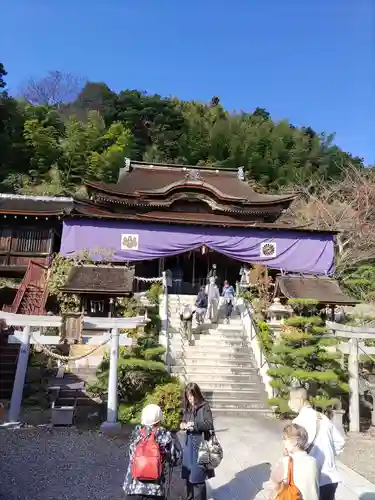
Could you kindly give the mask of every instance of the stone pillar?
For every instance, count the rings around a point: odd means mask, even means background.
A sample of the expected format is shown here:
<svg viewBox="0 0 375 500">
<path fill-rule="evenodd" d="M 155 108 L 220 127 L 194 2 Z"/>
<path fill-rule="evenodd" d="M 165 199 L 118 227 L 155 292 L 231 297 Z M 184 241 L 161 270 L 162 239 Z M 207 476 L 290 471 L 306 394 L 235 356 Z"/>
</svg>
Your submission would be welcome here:
<svg viewBox="0 0 375 500">
<path fill-rule="evenodd" d="M 350 417 L 350 427 L 349 425 L 350 432 L 360 432 L 360 419 L 359 386 L 359 380 L 358 339 L 353 337 L 349 341 L 349 354 L 348 361 L 349 377 L 350 399 L 350 405 L 349 409 Z"/>
<path fill-rule="evenodd" d="M 333 410 L 333 418 L 332 420 L 335 426 L 340 432 L 343 436 L 345 433 L 343 425 L 343 417 L 345 413 L 345 410 L 340 409 L 337 409 Z"/>
<path fill-rule="evenodd" d="M 170 349 L 169 328 L 169 303 L 168 298 L 169 298 L 167 282 L 167 274 L 164 270 L 162 274 L 163 294 L 160 302 L 159 309 L 159 313 L 161 321 L 161 329 L 159 333 L 159 344 L 165 348 L 165 353 L 163 357 L 165 363 L 168 371 L 171 363 Z"/>
<path fill-rule="evenodd" d="M 118 380 L 117 375 L 117 371 L 119 348 L 119 330 L 115 327 L 112 331 L 110 358 L 108 389 L 107 417 L 107 421 L 102 424 L 101 429 L 103 433 L 110 434 L 118 432 L 122 425 L 117 420 L 118 403 L 117 390 L 117 384 Z"/>
<path fill-rule="evenodd" d="M 30 347 L 30 326 L 25 326 L 22 333 L 21 342 L 17 365 L 11 400 L 8 418 L 9 424 L 15 424 L 19 422 L 23 392 L 28 362 Z"/>
</svg>

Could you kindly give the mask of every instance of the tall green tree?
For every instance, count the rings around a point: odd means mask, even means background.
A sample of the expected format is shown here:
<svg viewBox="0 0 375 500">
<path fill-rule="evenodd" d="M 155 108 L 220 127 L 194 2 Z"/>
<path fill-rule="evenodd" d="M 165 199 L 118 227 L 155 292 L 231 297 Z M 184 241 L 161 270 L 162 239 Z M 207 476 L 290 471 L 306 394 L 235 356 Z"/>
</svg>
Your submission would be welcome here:
<svg viewBox="0 0 375 500">
<path fill-rule="evenodd" d="M 119 169 L 123 164 L 125 157 L 131 154 L 133 139 L 131 132 L 120 122 L 113 122 L 107 129 L 101 115 L 96 111 L 89 111 L 85 124 L 73 117 L 68 120 L 65 127 L 65 134 L 61 142 L 62 154 L 59 163 L 66 185 L 77 184 L 83 179 L 95 180 L 109 182 L 116 182 Z"/>
<path fill-rule="evenodd" d="M 348 393 L 348 385 L 347 374 L 338 361 L 342 355 L 328 349 L 338 343 L 336 338 L 327 338 L 327 331 L 321 318 L 315 315 L 293 316 L 288 319 L 280 339 L 273 344 L 269 360 L 274 366 L 267 371 L 272 378 L 271 385 L 275 388 L 277 395 L 270 403 L 278 408 L 279 413 L 289 413 L 288 402 L 290 388 L 294 386 L 300 386 L 308 388 L 315 405 L 322 410 L 334 406 L 338 403 L 342 395 Z M 313 314 L 316 310 L 313 301 L 294 301 L 293 305 L 302 312 Z"/>
<path fill-rule="evenodd" d="M 169 99 L 163 98 L 157 94 L 151 95 L 135 90 L 127 90 L 119 93 L 116 103 L 116 110 L 113 119 L 121 122 L 132 132 L 134 139 L 134 144 L 132 157 L 141 161 L 150 148 L 158 152 L 160 160 L 165 162 L 172 161 L 179 156 L 180 148 L 180 139 L 184 131 L 185 123 L 182 113 L 175 105 L 173 101 Z"/>
<path fill-rule="evenodd" d="M 218 96 L 214 96 L 210 102 L 182 101 L 136 90 L 124 90 L 117 94 L 103 82 L 88 82 L 84 85 L 71 74 L 55 71 L 38 80 L 29 80 L 26 95 L 28 103 L 16 101 L 7 94 L 5 87 L 5 68 L 0 64 L 0 184 L 2 189 L 13 190 L 24 184 L 36 185 L 49 179 L 50 171 L 57 169 L 63 187 L 81 184 L 83 175 L 98 180 L 114 181 L 125 154 L 136 160 L 202 165 L 216 165 L 233 168 L 243 166 L 248 180 L 257 183 L 267 190 L 276 190 L 293 185 L 309 186 L 341 177 L 347 166 L 363 169 L 363 160 L 341 150 L 334 142 L 334 135 L 315 132 L 311 127 L 297 127 L 286 120 L 275 122 L 266 109 L 259 107 L 252 112 L 229 112 L 224 109 Z M 30 183 L 23 177 L 31 170 Z"/>
<path fill-rule="evenodd" d="M 6 89 L 5 77 L 7 74 L 3 64 L 0 63 L 0 185 L 3 190 L 10 190 L 13 188 L 4 182 L 8 175 L 27 171 L 29 167 L 29 158 L 27 148 L 24 140 L 23 133 L 24 118 L 22 106 L 14 99 L 10 97 Z"/>
</svg>

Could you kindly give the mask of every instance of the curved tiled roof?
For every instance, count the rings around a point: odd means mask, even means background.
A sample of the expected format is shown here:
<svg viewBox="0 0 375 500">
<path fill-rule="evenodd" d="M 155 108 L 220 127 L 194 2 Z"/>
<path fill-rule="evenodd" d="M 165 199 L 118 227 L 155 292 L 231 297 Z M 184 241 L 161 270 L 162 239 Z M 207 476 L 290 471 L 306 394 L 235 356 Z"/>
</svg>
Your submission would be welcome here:
<svg viewBox="0 0 375 500">
<path fill-rule="evenodd" d="M 23 195 L 4 194 L 0 193 L 0 214 L 15 214 L 13 215 L 24 214 L 46 216 L 56 216 L 70 213 L 73 207 L 73 199 L 66 197 L 29 196 Z"/>
<path fill-rule="evenodd" d="M 254 191 L 248 183 L 239 179 L 237 171 L 226 169 L 205 168 L 156 164 L 137 163 L 132 164 L 130 171 L 123 174 L 117 184 L 107 184 L 86 182 L 87 186 L 100 191 L 133 198 L 153 198 L 164 197 L 177 190 L 194 190 L 206 192 L 210 192 L 219 198 L 232 203 L 259 205 L 268 205 L 289 203 L 295 199 L 293 195 L 282 196 L 262 194 Z"/>
<path fill-rule="evenodd" d="M 249 221 L 237 219 L 236 214 L 225 213 L 227 214 L 211 213 L 187 212 L 174 211 L 176 212 L 155 211 L 153 210 L 147 212 L 127 213 L 115 213 L 98 206 L 89 201 L 76 199 L 73 207 L 72 216 L 104 219 L 121 220 L 130 220 L 142 222 L 154 222 L 166 224 L 181 224 L 211 226 L 232 227 L 246 228 L 273 229 L 288 231 L 300 231 L 318 233 L 332 233 L 332 231 L 318 230 L 303 226 L 296 226 L 286 223 L 266 223 L 259 221 Z"/>
<path fill-rule="evenodd" d="M 60 291 L 72 293 L 88 293 L 92 294 L 125 295 L 132 293 L 133 287 L 134 270 L 121 266 L 82 265 L 73 267 L 70 271 L 66 282 Z"/>
<path fill-rule="evenodd" d="M 315 300 L 322 304 L 352 305 L 358 303 L 358 301 L 347 296 L 341 289 L 337 281 L 327 276 L 291 275 L 286 275 L 276 277 L 275 295 L 279 295 L 279 292 L 287 298 L 290 299 L 308 299 Z"/>
</svg>

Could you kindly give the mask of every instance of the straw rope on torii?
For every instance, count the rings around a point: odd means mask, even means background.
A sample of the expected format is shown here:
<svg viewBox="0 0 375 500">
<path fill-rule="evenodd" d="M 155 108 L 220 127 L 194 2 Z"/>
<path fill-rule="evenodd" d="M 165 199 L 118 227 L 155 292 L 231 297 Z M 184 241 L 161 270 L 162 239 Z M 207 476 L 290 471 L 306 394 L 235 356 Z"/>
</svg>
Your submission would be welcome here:
<svg viewBox="0 0 375 500">
<path fill-rule="evenodd" d="M 0 312 L 0 319 L 4 319 L 7 325 L 22 327 L 22 330 L 10 335 L 8 342 L 21 344 L 19 353 L 10 406 L 8 414 L 7 425 L 19 425 L 23 391 L 27 369 L 31 342 L 37 345 L 47 354 L 63 362 L 87 357 L 94 352 L 101 346 L 110 342 L 108 391 L 107 412 L 107 420 L 102 425 L 102 430 L 110 430 L 118 427 L 117 416 L 117 369 L 121 330 L 134 329 L 140 326 L 145 326 L 150 320 L 144 316 L 137 316 L 129 318 L 103 318 L 85 317 L 84 322 L 88 322 L 90 329 L 111 330 L 110 334 L 99 345 L 94 347 L 84 354 L 77 356 L 62 356 L 51 351 L 45 344 L 56 344 L 60 340 L 55 336 L 42 336 L 31 331 L 36 328 L 53 327 L 61 328 L 62 320 L 61 316 L 42 316 L 15 314 Z"/>
<path fill-rule="evenodd" d="M 66 363 L 69 361 L 75 361 L 86 358 L 108 343 L 111 339 L 113 335 L 111 335 L 99 345 L 95 346 L 92 350 L 87 353 L 75 356 L 71 356 L 67 355 L 67 356 L 60 355 L 54 352 L 50 349 L 44 345 L 38 342 L 31 332 L 31 337 L 38 348 L 47 355 L 53 358 Z M 150 277 L 152 278 L 144 277 L 134 276 L 134 280 L 141 282 L 152 283 L 159 282 L 163 282 L 163 277 Z"/>
<path fill-rule="evenodd" d="M 163 282 L 164 277 L 153 277 L 149 278 L 143 277 L 134 276 L 133 279 L 137 281 L 144 282 Z"/>
<path fill-rule="evenodd" d="M 34 342 L 37 347 L 43 352 L 47 355 L 53 358 L 64 362 L 80 360 L 86 358 L 105 345 L 111 340 L 112 334 L 105 340 L 100 344 L 96 346 L 89 352 L 81 355 L 73 356 L 66 356 L 60 355 L 55 353 L 44 345 L 38 342 L 33 335 L 31 331 L 30 335 Z"/>
</svg>

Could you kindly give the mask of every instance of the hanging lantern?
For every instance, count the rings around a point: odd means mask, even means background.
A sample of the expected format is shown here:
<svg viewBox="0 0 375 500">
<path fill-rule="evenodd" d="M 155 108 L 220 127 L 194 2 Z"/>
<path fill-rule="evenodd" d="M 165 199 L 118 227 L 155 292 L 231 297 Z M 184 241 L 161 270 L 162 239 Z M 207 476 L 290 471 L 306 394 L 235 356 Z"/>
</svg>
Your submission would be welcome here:
<svg viewBox="0 0 375 500">
<path fill-rule="evenodd" d="M 208 251 L 207 247 L 204 245 L 201 247 L 201 254 L 204 255 L 205 255 Z"/>
</svg>

